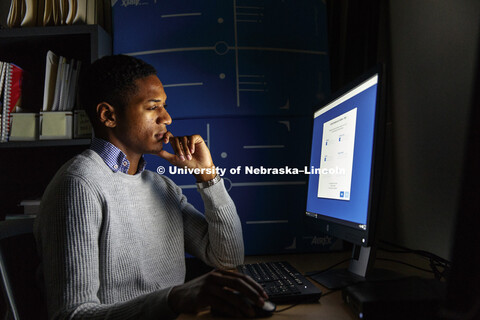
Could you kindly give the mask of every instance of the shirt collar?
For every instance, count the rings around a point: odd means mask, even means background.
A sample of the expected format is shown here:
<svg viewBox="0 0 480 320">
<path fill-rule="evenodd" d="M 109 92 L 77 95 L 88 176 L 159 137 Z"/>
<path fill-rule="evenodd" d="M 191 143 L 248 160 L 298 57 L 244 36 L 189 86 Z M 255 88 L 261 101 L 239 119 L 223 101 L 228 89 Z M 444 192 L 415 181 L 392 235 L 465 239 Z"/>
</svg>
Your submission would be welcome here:
<svg viewBox="0 0 480 320">
<path fill-rule="evenodd" d="M 125 154 L 121 150 L 111 143 L 105 140 L 99 138 L 93 137 L 91 144 L 90 149 L 96 152 L 104 161 L 110 169 L 114 172 L 120 171 L 127 174 L 130 166 L 130 163 Z M 145 169 L 146 163 L 143 154 L 138 165 L 137 173 L 142 173 Z"/>
</svg>

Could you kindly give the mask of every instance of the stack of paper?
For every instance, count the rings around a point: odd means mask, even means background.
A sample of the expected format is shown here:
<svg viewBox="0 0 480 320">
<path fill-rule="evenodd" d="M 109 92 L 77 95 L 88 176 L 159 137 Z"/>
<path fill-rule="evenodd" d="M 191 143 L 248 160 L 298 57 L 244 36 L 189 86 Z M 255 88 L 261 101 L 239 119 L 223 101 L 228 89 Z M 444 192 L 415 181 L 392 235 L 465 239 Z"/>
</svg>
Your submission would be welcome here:
<svg viewBox="0 0 480 320">
<path fill-rule="evenodd" d="M 81 24 L 99 24 L 106 30 L 111 33 L 111 4 L 110 0 L 11 0 L 10 9 L 7 20 L 7 27 L 18 27 L 62 25 Z"/>
<path fill-rule="evenodd" d="M 52 51 L 48 51 L 46 59 L 46 66 L 43 107 L 43 111 L 72 111 L 75 105 L 81 62 L 74 59 L 70 60 L 64 57 L 55 55 Z"/>
<path fill-rule="evenodd" d="M 22 69 L 14 64 L 6 62 L 0 62 L 0 104 L 1 110 L 0 133 L 0 142 L 7 142 L 10 129 L 10 118 L 11 114 L 16 108 L 20 106 L 21 100 L 21 95 L 23 71 Z"/>
</svg>

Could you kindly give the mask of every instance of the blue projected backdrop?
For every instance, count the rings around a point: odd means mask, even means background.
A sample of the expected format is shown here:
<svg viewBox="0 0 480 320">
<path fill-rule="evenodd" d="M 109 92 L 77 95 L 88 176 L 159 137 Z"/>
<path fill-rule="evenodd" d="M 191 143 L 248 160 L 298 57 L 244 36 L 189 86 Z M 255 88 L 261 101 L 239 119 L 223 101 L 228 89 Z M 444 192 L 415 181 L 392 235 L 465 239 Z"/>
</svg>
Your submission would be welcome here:
<svg viewBox="0 0 480 320">
<path fill-rule="evenodd" d="M 201 134 L 209 146 L 216 166 L 227 170 L 241 166 L 241 173 L 225 173 L 224 180 L 235 203 L 242 223 L 247 254 L 318 250 L 324 250 L 332 247 L 332 238 L 305 232 L 301 222 L 306 204 L 307 175 L 301 174 L 245 174 L 245 167 L 259 168 L 304 167 L 308 162 L 312 123 L 311 116 L 318 102 L 330 93 L 326 25 L 326 6 L 322 0 L 230 0 L 179 0 L 175 1 L 157 0 L 113 1 L 114 53 L 131 55 L 146 61 L 155 67 L 167 93 L 169 112 L 174 121 L 168 129 L 176 135 Z M 199 209 L 203 210 L 203 203 L 195 188 L 193 176 L 169 173 L 169 163 L 155 156 L 147 155 L 147 169 L 155 171 L 162 165 L 170 177 L 181 187 L 191 203 Z"/>
<path fill-rule="evenodd" d="M 321 0 L 296 1 L 292 0 L 277 1 L 241 0 L 209 0 L 141 1 L 114 1 L 114 52 L 136 56 L 150 63 L 156 68 L 170 100 L 178 109 L 174 116 L 178 118 L 229 115 L 278 115 L 301 114 L 310 116 L 313 108 L 329 91 L 329 80 L 326 27 L 326 6 Z"/>
</svg>

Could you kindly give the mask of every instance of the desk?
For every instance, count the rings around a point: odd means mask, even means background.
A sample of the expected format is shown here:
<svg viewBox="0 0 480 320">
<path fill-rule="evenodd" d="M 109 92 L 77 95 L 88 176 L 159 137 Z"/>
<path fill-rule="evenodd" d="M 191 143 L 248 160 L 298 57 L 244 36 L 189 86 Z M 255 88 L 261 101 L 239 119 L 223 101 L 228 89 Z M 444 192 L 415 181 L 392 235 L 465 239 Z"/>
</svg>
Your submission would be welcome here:
<svg viewBox="0 0 480 320">
<path fill-rule="evenodd" d="M 350 309 L 343 301 L 341 295 L 341 290 L 321 297 L 318 303 L 301 304 L 283 312 L 274 314 L 270 319 L 284 319 L 307 320 L 311 319 L 346 320 L 356 319 L 353 313 Z M 275 261 L 287 261 L 302 273 L 309 271 L 324 269 L 342 260 L 349 258 L 351 252 L 336 252 L 330 253 L 294 254 L 263 256 L 250 256 L 245 258 L 245 263 L 249 263 Z M 376 260 L 375 267 L 388 269 L 408 275 L 413 275 L 425 277 L 433 277 L 429 273 L 399 264 L 380 260 Z M 410 254 L 395 254 L 383 252 L 379 252 L 376 257 L 400 260 L 424 268 L 428 269 L 428 261 L 421 257 Z M 185 320 L 190 319 L 198 319 L 202 320 L 213 319 L 232 319 L 229 318 L 212 317 L 210 313 L 208 311 L 195 315 L 181 315 L 178 319 Z M 328 289 L 318 285 L 323 294 L 328 293 Z M 281 309 L 289 305 L 278 305 L 277 309 Z M 345 263 L 344 268 L 348 265 Z"/>
</svg>

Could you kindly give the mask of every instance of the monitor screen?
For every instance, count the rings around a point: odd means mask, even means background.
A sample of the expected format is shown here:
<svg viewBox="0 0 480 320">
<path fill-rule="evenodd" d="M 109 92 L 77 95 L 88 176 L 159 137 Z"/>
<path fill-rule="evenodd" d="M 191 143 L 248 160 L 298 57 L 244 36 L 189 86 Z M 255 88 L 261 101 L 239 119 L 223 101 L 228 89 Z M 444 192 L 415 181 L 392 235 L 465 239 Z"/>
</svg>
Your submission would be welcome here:
<svg viewBox="0 0 480 320">
<path fill-rule="evenodd" d="M 377 123 L 377 90 L 379 82 L 379 74 L 375 72 L 367 74 L 361 81 L 314 113 L 314 122 L 311 152 L 310 171 L 306 211 L 307 216 L 315 218 L 316 222 L 321 225 L 321 230 L 344 240 L 357 244 L 365 246 L 369 245 L 369 231 L 371 220 L 370 214 L 372 209 L 375 150 L 376 136 L 378 132 Z"/>
</svg>

